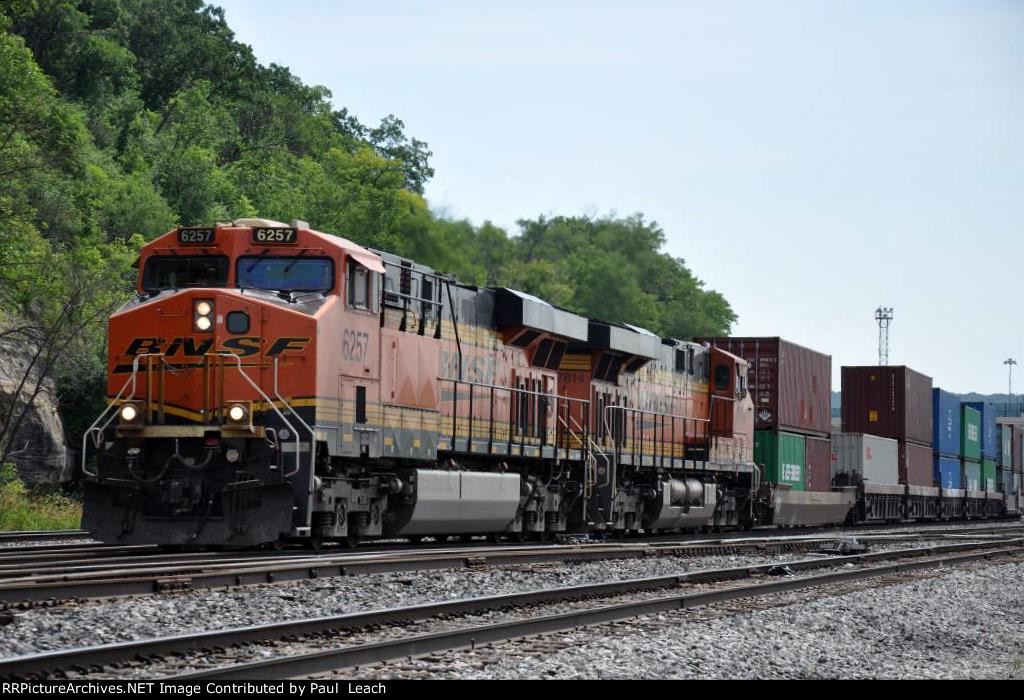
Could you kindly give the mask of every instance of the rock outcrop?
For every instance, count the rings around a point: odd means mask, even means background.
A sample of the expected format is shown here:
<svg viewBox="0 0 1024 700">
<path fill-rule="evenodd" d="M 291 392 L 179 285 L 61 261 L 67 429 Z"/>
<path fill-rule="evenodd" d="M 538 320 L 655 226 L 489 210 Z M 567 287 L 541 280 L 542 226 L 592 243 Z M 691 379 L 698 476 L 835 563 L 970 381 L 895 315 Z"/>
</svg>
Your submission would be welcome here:
<svg viewBox="0 0 1024 700">
<path fill-rule="evenodd" d="M 28 485 L 55 485 L 68 481 L 72 474 L 70 453 L 66 446 L 65 432 L 59 415 L 56 388 L 52 380 L 47 379 L 31 404 L 11 442 L 11 453 L 8 460 L 16 465 L 22 480 Z M 32 349 L 22 343 L 5 339 L 0 341 L 0 429 L 7 417 L 7 412 L 32 360 Z M 13 406 L 12 424 L 24 409 L 38 381 L 38 371 L 33 371 Z"/>
</svg>

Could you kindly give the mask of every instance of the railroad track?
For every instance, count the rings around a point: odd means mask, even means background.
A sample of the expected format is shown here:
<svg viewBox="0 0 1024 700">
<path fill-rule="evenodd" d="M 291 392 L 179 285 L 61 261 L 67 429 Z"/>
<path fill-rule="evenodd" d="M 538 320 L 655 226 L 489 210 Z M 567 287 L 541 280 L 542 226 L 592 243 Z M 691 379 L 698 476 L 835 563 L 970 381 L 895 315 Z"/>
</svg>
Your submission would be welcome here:
<svg viewBox="0 0 1024 700">
<path fill-rule="evenodd" d="M 45 541 L 54 540 L 84 538 L 89 538 L 90 534 L 83 530 L 63 530 L 59 531 L 16 531 L 0 532 L 0 543 Z"/>
<path fill-rule="evenodd" d="M 208 668 L 173 677 L 177 680 L 213 679 L 240 680 L 304 676 L 545 633 L 723 602 L 997 557 L 1024 555 L 1024 536 L 1000 541 L 953 544 L 904 550 L 692 572 L 683 574 L 549 589 L 506 595 L 453 601 L 161 638 L 97 647 L 59 651 L 0 660 L 0 678 L 58 678 L 70 671 L 77 675 L 145 660 L 159 660 L 216 649 L 222 651 L 245 644 L 264 644 L 282 640 L 307 640 L 316 647 L 330 646 L 333 636 L 348 632 L 369 637 L 350 644 L 298 654 L 259 659 L 225 667 Z M 515 610 L 528 613 L 511 619 L 459 625 L 449 629 L 380 639 L 364 631 L 407 626 L 426 621 L 450 621 L 466 615 Z M 790 573 L 862 565 L 805 577 L 784 576 L 746 585 L 708 586 L 764 576 L 784 566 Z M 581 600 L 584 606 L 551 614 L 535 614 L 543 605 Z M 639 599 L 621 601 L 615 597 L 642 595 Z M 187 656 L 176 663 L 189 665 Z M 689 590 L 672 592 L 683 586 Z"/>
<path fill-rule="evenodd" d="M 995 531 L 1024 526 L 1021 517 L 989 520 L 982 528 L 966 528 L 940 523 L 906 522 L 835 527 L 799 528 L 758 527 L 752 530 L 720 533 L 714 535 L 681 533 L 633 535 L 622 539 L 610 538 L 607 542 L 629 542 L 640 540 L 649 542 L 686 541 L 720 541 L 780 537 L 856 537 L 879 534 L 918 533 L 946 534 Z M 85 530 L 64 530 L 60 531 L 22 531 L 0 532 L 0 544 L 28 542 L 24 547 L 6 546 L 0 549 L 0 558 L 17 553 L 77 553 L 81 556 L 150 553 L 154 555 L 166 554 L 167 550 L 155 545 L 121 545 L 114 543 L 76 543 L 54 544 L 50 541 L 91 537 Z M 362 544 L 356 551 L 375 551 L 416 547 L 403 540 Z M 265 556 L 266 552 L 226 548 L 222 550 L 203 550 L 190 553 L 194 555 L 209 554 L 216 551 L 237 555 L 244 553 Z M 424 545 L 431 548 L 466 547 L 467 541 L 446 542 L 441 538 Z M 304 552 L 308 554 L 309 550 L 297 546 L 293 548 L 285 548 L 284 552 Z M 324 549 L 325 553 L 348 551 L 338 546 Z M 484 538 L 475 538 L 482 543 Z"/>
<path fill-rule="evenodd" d="M 300 550 L 272 554 L 256 552 L 202 552 L 183 555 L 128 548 L 83 553 L 78 550 L 5 553 L 0 549 L 0 609 L 55 604 L 62 601 L 221 588 L 372 573 L 606 559 L 623 559 L 662 556 L 703 556 L 800 552 L 850 537 L 799 535 L 693 540 L 689 538 L 616 543 L 603 542 L 565 545 L 447 546 L 312 553 Z M 857 535 L 858 540 L 873 542 L 899 541 L 912 538 L 1005 536 L 1024 529 L 1024 525 L 969 529 L 932 528 L 908 534 Z"/>
</svg>

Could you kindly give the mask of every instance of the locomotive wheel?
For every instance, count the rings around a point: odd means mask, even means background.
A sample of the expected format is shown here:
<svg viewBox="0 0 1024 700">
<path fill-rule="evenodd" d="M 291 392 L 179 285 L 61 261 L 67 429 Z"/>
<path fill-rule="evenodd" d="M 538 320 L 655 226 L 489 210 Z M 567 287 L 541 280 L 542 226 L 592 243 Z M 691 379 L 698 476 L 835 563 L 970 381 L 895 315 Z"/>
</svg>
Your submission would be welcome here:
<svg viewBox="0 0 1024 700">
<path fill-rule="evenodd" d="M 493 544 L 497 544 L 501 542 L 502 538 L 502 533 L 489 533 L 486 537 L 486 542 Z"/>
<path fill-rule="evenodd" d="M 526 533 L 522 531 L 512 532 L 507 535 L 509 541 L 516 543 L 522 543 L 526 541 L 527 537 Z"/>
<path fill-rule="evenodd" d="M 318 536 L 311 536 L 307 542 L 307 547 L 315 552 L 319 552 L 322 550 L 324 543 L 322 537 Z"/>
<path fill-rule="evenodd" d="M 272 542 L 264 543 L 261 547 L 267 550 L 270 551 L 278 552 L 284 549 L 285 543 L 286 545 L 284 537 L 280 537 Z"/>
<path fill-rule="evenodd" d="M 356 534 L 350 534 L 345 537 L 343 541 L 348 548 L 353 549 L 359 546 L 362 539 L 360 535 Z"/>
</svg>

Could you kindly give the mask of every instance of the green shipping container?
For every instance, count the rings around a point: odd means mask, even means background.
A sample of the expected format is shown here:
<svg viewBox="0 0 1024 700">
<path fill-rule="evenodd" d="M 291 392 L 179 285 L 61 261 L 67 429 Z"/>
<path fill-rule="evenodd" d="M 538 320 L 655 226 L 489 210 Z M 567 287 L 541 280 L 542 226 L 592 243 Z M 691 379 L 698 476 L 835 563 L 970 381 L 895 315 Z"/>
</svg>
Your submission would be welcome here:
<svg viewBox="0 0 1024 700">
<path fill-rule="evenodd" d="M 994 492 L 997 491 L 998 475 L 998 466 L 996 461 L 987 459 L 982 462 L 981 477 L 981 490 L 985 490 Z"/>
<path fill-rule="evenodd" d="M 803 436 L 782 432 L 764 430 L 755 432 L 754 453 L 754 460 L 762 468 L 762 478 L 771 483 L 788 485 L 795 491 L 804 491 L 806 487 L 806 444 Z"/>
<path fill-rule="evenodd" d="M 961 455 L 965 460 L 976 461 L 981 461 L 981 412 L 967 406 L 962 406 L 961 439 Z"/>
<path fill-rule="evenodd" d="M 1000 440 L 1000 466 L 1004 467 L 1008 469 L 1012 467 L 1012 453 L 1013 449 L 1012 440 L 1012 427 L 1008 425 L 999 426 L 998 433 Z"/>
<path fill-rule="evenodd" d="M 981 463 L 979 462 L 965 460 L 963 463 L 963 480 L 964 488 L 969 491 L 982 491 L 983 489 L 981 478 Z"/>
</svg>

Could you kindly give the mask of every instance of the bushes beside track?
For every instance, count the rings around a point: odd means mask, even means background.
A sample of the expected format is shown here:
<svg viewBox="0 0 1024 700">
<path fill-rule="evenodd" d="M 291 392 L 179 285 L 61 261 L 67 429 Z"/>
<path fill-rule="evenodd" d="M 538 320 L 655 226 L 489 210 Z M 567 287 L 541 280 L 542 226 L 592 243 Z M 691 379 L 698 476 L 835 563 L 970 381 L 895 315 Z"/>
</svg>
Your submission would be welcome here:
<svg viewBox="0 0 1024 700">
<path fill-rule="evenodd" d="M 19 478 L 12 464 L 6 464 L 0 470 L 0 531 L 45 530 L 73 530 L 80 527 L 82 510 L 81 504 L 57 491 L 28 489 Z"/>
</svg>

